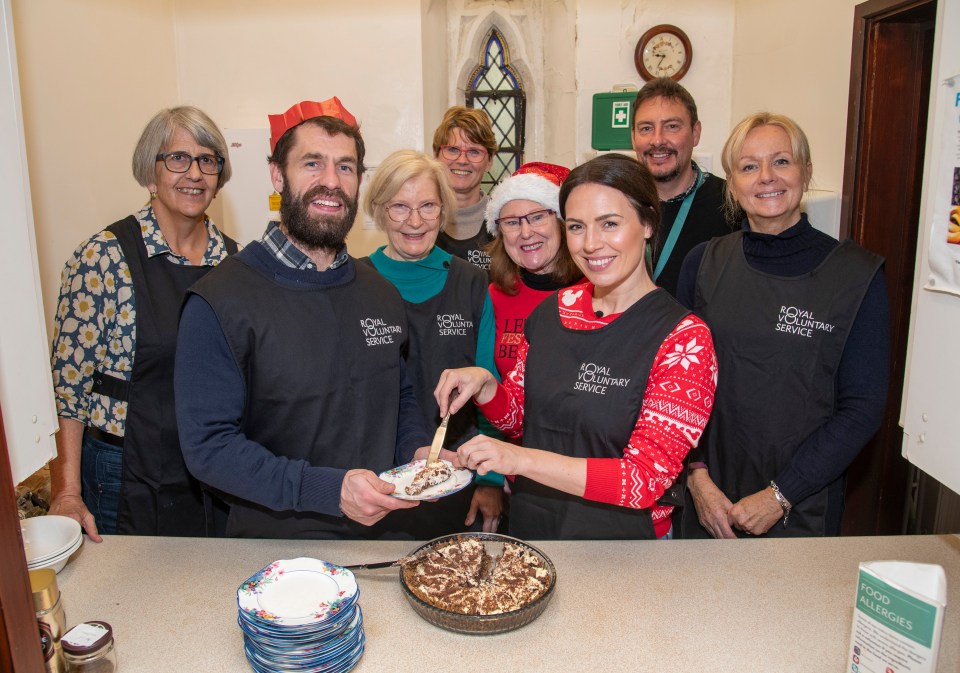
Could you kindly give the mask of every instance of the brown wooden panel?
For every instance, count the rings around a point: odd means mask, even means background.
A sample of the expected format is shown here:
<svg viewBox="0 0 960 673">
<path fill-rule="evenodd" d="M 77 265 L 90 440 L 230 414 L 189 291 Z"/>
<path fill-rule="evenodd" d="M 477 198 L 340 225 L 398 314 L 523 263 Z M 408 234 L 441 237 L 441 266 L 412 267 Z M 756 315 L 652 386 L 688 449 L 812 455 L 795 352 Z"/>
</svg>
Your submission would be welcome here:
<svg viewBox="0 0 960 673">
<path fill-rule="evenodd" d="M 891 312 L 890 384 L 884 422 L 878 433 L 849 469 L 844 534 L 894 534 L 902 531 L 910 465 L 901 457 L 902 433 L 899 422 L 913 284 L 931 67 L 935 2 L 924 2 L 871 2 L 858 6 L 854 39 L 841 234 L 884 256 Z"/>
<path fill-rule="evenodd" d="M 0 410 L 0 570 L 0 647 L 0 670 L 16 673 L 42 673 L 44 669 L 37 624 L 33 606 L 13 485 L 13 481 Z"/>
</svg>

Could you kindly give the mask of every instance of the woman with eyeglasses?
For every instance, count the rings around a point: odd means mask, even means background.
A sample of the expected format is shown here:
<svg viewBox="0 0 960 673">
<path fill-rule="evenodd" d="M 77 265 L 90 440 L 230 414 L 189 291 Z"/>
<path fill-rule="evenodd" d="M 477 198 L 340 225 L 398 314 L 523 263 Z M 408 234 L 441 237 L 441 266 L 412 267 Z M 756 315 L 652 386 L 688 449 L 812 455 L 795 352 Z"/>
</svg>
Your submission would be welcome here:
<svg viewBox="0 0 960 673">
<path fill-rule="evenodd" d="M 494 188 L 489 199 L 486 214 L 487 230 L 494 240 L 489 246 L 491 283 L 489 288 L 494 310 L 496 330 L 493 357 L 502 380 L 514 367 L 525 320 L 539 303 L 561 288 L 572 284 L 583 277 L 570 255 L 563 240 L 563 224 L 559 217 L 559 187 L 570 171 L 566 167 L 540 162 L 532 162 L 523 165 Z"/>
<path fill-rule="evenodd" d="M 653 282 L 643 254 L 649 239 L 657 235 L 660 219 L 659 200 L 651 172 L 631 158 L 615 154 L 601 156 L 574 169 L 560 186 L 559 207 L 569 252 L 586 279 L 541 302 L 526 321 L 514 370 L 500 383 L 479 367 L 443 371 L 435 392 L 441 413 L 477 404 L 494 425 L 510 436 L 523 435 L 522 447 L 487 437 L 475 437 L 457 450 L 460 463 L 483 474 L 491 470 L 515 476 L 511 494 L 510 534 L 527 539 L 652 539 L 670 536 L 672 507 L 656 504 L 679 476 L 684 458 L 698 440 L 709 417 L 717 375 L 715 355 L 709 328 Z"/>
<path fill-rule="evenodd" d="M 446 251 L 483 269 L 489 269 L 490 261 L 485 248 L 492 239 L 484 220 L 488 199 L 481 189 L 482 178 L 490 169 L 498 147 L 489 116 L 482 110 L 457 105 L 447 110 L 433 137 L 433 154 L 446 168 L 450 185 L 456 198 L 456 218 L 438 236 L 437 245 Z"/>
<path fill-rule="evenodd" d="M 57 436 L 58 458 L 51 462 L 52 499 L 50 512 L 77 519 L 93 541 L 101 541 L 100 533 L 150 535 L 201 536 L 213 533 L 200 487 L 185 468 L 178 439 L 173 396 L 173 366 L 179 311 L 186 289 L 238 248 L 206 215 L 206 209 L 232 174 L 226 143 L 215 123 L 201 109 L 185 106 L 162 110 L 145 127 L 133 153 L 133 178 L 149 192 L 150 201 L 134 214 L 116 222 L 81 244 L 65 265 L 54 328 L 52 368 L 60 426 Z"/>
<path fill-rule="evenodd" d="M 447 180 L 447 171 L 440 162 L 414 150 L 403 150 L 392 153 L 379 165 L 363 197 L 364 211 L 387 236 L 387 243 L 368 257 L 373 266 L 398 289 L 406 308 L 409 330 L 408 372 L 424 416 L 425 426 L 430 433 L 438 427 L 441 417 L 432 393 L 436 380 L 444 368 L 478 365 L 489 373 L 495 371 L 492 354 L 493 334 L 493 312 L 484 272 L 436 246 L 439 233 L 456 219 L 457 199 Z M 498 527 L 502 504 L 502 477 L 496 476 L 481 480 L 476 485 L 435 504 L 391 516 L 414 520 L 414 540 L 465 530 L 475 522 L 478 511 L 482 516 L 483 531 L 492 532 Z M 445 445 L 451 451 L 478 432 L 478 414 L 474 408 L 465 408 L 450 416 Z"/>
</svg>

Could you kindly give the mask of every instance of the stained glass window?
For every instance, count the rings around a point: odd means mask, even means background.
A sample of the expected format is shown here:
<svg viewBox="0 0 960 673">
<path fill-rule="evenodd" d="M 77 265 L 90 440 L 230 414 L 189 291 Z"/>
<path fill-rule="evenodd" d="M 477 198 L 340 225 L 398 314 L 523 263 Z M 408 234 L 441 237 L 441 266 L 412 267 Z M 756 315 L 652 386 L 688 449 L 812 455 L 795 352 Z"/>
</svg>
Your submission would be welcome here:
<svg viewBox="0 0 960 673">
<path fill-rule="evenodd" d="M 490 116 L 499 148 L 490 170 L 484 177 L 482 184 L 485 192 L 489 193 L 493 186 L 518 168 L 523 163 L 525 113 L 525 97 L 522 81 L 518 73 L 510 64 L 508 47 L 500 31 L 493 27 L 484 43 L 480 57 L 480 62 L 469 77 L 465 97 L 467 106 L 482 109 Z"/>
</svg>

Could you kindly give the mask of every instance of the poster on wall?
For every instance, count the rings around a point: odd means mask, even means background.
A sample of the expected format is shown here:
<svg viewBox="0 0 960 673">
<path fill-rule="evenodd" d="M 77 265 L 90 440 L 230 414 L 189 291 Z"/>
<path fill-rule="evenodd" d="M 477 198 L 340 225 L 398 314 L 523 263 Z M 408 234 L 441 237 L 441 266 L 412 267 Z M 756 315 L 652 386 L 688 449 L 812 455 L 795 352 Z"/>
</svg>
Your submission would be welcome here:
<svg viewBox="0 0 960 673">
<path fill-rule="evenodd" d="M 929 264 L 931 273 L 925 286 L 927 290 L 949 293 L 960 296 L 960 73 L 942 81 L 940 95 L 935 98 L 948 107 L 940 147 L 940 163 L 934 176 L 935 184 L 932 213 Z"/>
</svg>

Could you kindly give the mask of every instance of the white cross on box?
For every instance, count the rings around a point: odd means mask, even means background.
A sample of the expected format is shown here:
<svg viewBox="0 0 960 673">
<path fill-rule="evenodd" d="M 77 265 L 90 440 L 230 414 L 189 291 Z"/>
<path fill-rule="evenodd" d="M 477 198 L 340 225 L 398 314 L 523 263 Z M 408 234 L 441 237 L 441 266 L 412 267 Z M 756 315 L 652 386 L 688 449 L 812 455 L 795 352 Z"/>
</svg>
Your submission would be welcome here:
<svg viewBox="0 0 960 673">
<path fill-rule="evenodd" d="M 612 110 L 613 116 L 611 128 L 629 128 L 629 109 L 630 103 L 625 101 L 615 102 L 614 101 Z"/>
</svg>

